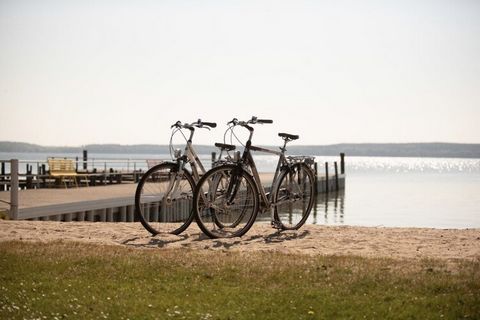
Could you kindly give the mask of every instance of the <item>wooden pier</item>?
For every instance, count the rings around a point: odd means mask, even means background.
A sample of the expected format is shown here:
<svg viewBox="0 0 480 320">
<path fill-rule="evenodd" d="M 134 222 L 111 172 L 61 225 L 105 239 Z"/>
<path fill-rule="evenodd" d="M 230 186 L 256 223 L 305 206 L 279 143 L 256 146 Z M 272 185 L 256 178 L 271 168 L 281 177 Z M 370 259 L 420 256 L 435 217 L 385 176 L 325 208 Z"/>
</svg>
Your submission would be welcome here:
<svg viewBox="0 0 480 320">
<path fill-rule="evenodd" d="M 132 181 L 115 184 L 105 184 L 98 186 L 70 188 L 53 188 L 21 189 L 15 171 L 18 175 L 18 160 L 10 163 L 12 173 L 9 179 L 9 191 L 0 192 L 0 211 L 7 213 L 10 219 L 29 220 L 81 221 L 133 222 L 135 220 L 134 213 L 134 197 L 137 184 Z M 315 164 L 316 174 L 315 193 L 326 193 L 345 189 L 345 176 L 343 156 L 341 158 L 340 172 L 338 172 L 336 161 L 334 164 L 335 174 L 331 175 L 329 171 L 329 164 L 325 162 L 325 174 L 319 172 L 317 163 Z M 273 178 L 273 173 L 261 173 L 261 179 L 265 186 L 269 186 Z"/>
</svg>

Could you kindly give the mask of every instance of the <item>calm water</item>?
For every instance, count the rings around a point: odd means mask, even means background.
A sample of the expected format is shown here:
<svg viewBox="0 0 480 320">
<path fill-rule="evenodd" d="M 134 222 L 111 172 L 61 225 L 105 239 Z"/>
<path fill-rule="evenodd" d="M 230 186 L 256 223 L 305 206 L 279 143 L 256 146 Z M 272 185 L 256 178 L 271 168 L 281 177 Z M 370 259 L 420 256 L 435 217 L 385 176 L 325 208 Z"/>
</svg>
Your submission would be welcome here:
<svg viewBox="0 0 480 320">
<path fill-rule="evenodd" d="M 311 223 L 339 225 L 414 227 L 453 228 L 480 228 L 480 159 L 384 158 L 352 157 L 347 160 L 347 178 L 345 192 L 319 197 L 317 205 L 310 219 Z"/>
<path fill-rule="evenodd" d="M 363 157 L 346 157 L 346 191 L 325 196 L 320 195 L 308 223 L 336 225 L 454 228 L 480 228 L 480 159 L 409 158 Z M 166 155 L 89 154 L 100 164 L 102 159 L 148 159 L 169 158 Z M 69 157 L 82 156 L 75 154 L 63 154 L 59 155 L 32 153 L 14 154 L 0 153 L 0 159 L 18 158 L 28 160 L 42 160 L 49 156 L 65 156 Z M 259 171 L 274 171 L 276 159 L 270 156 L 256 156 Z M 339 161 L 338 157 L 316 157 L 319 163 Z M 126 163 L 109 163 L 107 168 L 126 168 Z M 206 163 L 210 162 L 210 156 L 206 154 L 200 158 Z M 144 162 L 139 161 L 136 166 L 142 166 Z M 19 169 L 24 170 L 25 164 L 21 164 Z"/>
</svg>

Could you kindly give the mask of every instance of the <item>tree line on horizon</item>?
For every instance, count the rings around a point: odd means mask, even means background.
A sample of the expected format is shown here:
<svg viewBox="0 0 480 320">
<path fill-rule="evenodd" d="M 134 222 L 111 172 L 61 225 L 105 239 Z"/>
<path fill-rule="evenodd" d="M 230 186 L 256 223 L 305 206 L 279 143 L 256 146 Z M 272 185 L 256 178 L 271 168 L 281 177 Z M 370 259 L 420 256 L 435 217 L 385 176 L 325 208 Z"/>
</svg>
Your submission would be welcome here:
<svg viewBox="0 0 480 320">
<path fill-rule="evenodd" d="M 444 143 L 346 143 L 327 145 L 293 145 L 288 147 L 289 154 L 302 154 L 332 156 L 337 155 L 342 152 L 349 156 L 421 157 L 449 157 L 472 158 L 480 158 L 480 144 Z M 59 146 L 45 146 L 34 144 L 20 142 L 0 141 L 0 152 L 18 153 L 22 152 L 55 153 L 77 153 L 81 154 L 83 150 L 87 150 L 92 153 L 145 154 L 164 154 L 169 153 L 169 145 L 163 145 L 145 144 L 131 145 L 109 144 L 90 144 L 79 147 Z M 194 145 L 197 152 L 201 154 L 211 153 L 219 150 L 213 146 L 203 145 Z M 279 146 L 263 146 L 269 148 L 275 149 Z"/>
</svg>

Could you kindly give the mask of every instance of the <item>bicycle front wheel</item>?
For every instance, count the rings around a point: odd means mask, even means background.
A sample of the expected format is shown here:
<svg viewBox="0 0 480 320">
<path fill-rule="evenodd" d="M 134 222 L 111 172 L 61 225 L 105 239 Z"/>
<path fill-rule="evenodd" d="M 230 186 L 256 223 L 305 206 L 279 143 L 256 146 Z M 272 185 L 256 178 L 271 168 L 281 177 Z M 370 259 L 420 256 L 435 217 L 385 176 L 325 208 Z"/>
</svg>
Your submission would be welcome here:
<svg viewBox="0 0 480 320">
<path fill-rule="evenodd" d="M 179 234 L 187 228 L 193 219 L 192 205 L 193 195 L 195 184 L 193 179 L 189 172 L 185 170 L 178 172 L 178 165 L 171 163 L 162 163 L 151 168 L 143 175 L 137 187 L 135 197 L 135 211 L 137 219 L 141 222 L 145 229 L 154 235 L 161 233 Z"/>
<path fill-rule="evenodd" d="M 195 190 L 193 204 L 194 209 L 193 212 L 200 229 L 210 238 L 224 238 L 239 237 L 245 234 L 251 227 L 255 220 L 259 208 L 258 189 L 252 178 L 245 170 L 235 165 L 222 165 L 209 171 L 200 179 Z"/>
<path fill-rule="evenodd" d="M 287 230 L 294 230 L 300 228 L 306 221 L 312 208 L 314 201 L 314 175 L 312 170 L 306 165 L 302 163 L 298 163 L 282 171 L 279 176 L 279 182 L 273 191 L 274 197 L 274 217 L 276 221 L 280 223 L 280 228 Z"/>
</svg>

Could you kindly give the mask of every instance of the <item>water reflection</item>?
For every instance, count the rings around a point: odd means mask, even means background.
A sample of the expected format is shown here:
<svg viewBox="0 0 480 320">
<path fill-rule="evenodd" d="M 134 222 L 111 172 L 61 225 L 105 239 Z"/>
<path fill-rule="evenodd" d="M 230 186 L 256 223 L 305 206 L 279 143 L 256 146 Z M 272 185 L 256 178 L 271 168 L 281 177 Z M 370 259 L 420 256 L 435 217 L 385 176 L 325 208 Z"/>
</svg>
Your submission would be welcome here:
<svg viewBox="0 0 480 320">
<path fill-rule="evenodd" d="M 345 203 L 345 190 L 341 190 L 337 192 L 331 192 L 328 194 L 318 194 L 315 198 L 315 202 L 306 224 L 335 225 L 344 224 L 345 210 L 344 211 Z M 257 217 L 257 221 L 271 221 L 270 211 L 262 213 L 260 211 Z M 292 220 L 296 220 L 293 216 Z"/>
<path fill-rule="evenodd" d="M 337 192 L 331 192 L 327 194 L 318 194 L 316 197 L 314 206 L 307 221 L 308 224 L 322 224 L 327 225 L 344 224 L 345 210 L 345 190 L 341 190 Z"/>
</svg>

